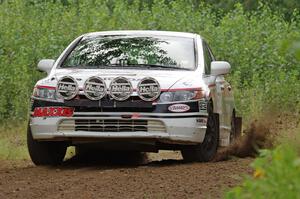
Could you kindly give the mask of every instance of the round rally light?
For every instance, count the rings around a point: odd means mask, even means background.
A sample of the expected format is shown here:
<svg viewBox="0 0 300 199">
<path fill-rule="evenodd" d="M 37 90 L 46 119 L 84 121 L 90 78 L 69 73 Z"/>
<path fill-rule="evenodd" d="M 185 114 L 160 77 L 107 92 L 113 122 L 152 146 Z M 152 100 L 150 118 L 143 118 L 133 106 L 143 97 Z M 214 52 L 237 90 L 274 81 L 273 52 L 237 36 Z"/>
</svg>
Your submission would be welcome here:
<svg viewBox="0 0 300 199">
<path fill-rule="evenodd" d="M 110 94 L 112 98 L 119 101 L 123 101 L 129 98 L 131 95 L 133 91 L 132 85 L 129 80 L 123 77 L 118 77 L 114 79 L 113 79 L 111 83 L 110 84 Z"/>
<path fill-rule="evenodd" d="M 104 81 L 99 77 L 90 77 L 85 81 L 84 88 L 84 93 L 86 97 L 92 100 L 99 100 L 105 96 L 106 92 L 106 85 Z"/>
<path fill-rule="evenodd" d="M 56 89 L 56 94 L 57 92 L 58 97 L 62 98 L 66 100 L 69 100 L 73 98 L 77 95 L 78 91 L 78 85 L 74 78 L 69 76 L 64 76 L 58 81 Z"/>
<path fill-rule="evenodd" d="M 150 77 L 145 77 L 147 78 L 144 78 L 138 83 L 137 90 L 139 97 L 145 101 L 152 101 L 158 98 L 161 92 L 159 83 L 154 79 Z"/>
</svg>

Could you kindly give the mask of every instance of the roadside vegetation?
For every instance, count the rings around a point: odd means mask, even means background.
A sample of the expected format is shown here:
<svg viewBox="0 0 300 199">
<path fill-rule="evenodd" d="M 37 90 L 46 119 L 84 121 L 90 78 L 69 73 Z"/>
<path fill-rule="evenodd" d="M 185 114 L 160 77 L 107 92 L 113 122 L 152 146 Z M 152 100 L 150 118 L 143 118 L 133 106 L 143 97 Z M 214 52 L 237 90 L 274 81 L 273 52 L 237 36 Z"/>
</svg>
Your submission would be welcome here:
<svg viewBox="0 0 300 199">
<path fill-rule="evenodd" d="M 238 186 L 227 192 L 225 198 L 231 199 L 235 198 L 239 199 L 262 198 L 300 198 L 300 136 L 300 120 L 299 115 L 296 114 L 294 119 L 286 119 L 284 122 L 288 122 L 282 130 L 277 131 L 277 136 L 272 139 L 274 145 L 273 149 L 260 149 L 258 156 L 251 165 L 254 170 L 253 176 L 247 176 L 241 186 Z M 285 44 L 289 52 L 292 52 L 296 59 L 300 60 L 300 44 L 298 40 L 293 42 L 289 42 Z M 291 120 L 295 120 L 295 124 L 290 123 Z M 298 111 L 300 109 L 295 109 L 294 113 Z M 297 81 L 300 81 L 298 77 Z"/>
<path fill-rule="evenodd" d="M 0 127 L 0 161 L 1 159 L 10 160 L 17 160 L 28 159 L 29 157 L 26 146 L 26 124 L 28 124 L 24 122 L 20 122 L 20 123 L 16 125 L 12 124 L 7 124 Z"/>
<path fill-rule="evenodd" d="M 300 142 L 299 137 L 300 127 L 292 132 L 293 136 L 288 139 L 282 140 L 280 144 L 271 150 L 265 149 L 261 150 L 258 157 L 254 161 L 251 165 L 254 169 L 253 176 L 247 176 L 241 186 L 236 187 L 231 190 L 226 194 L 226 198 L 230 199 L 234 198 L 239 199 L 247 199 L 255 198 L 259 199 L 268 198 L 300 198 L 300 159 L 299 155 L 300 151 L 299 144 Z"/>
<path fill-rule="evenodd" d="M 36 65 L 41 58 L 56 58 L 69 43 L 76 37 L 87 32 L 110 30 L 144 29 L 195 32 L 207 39 L 218 60 L 228 60 L 232 66 L 232 72 L 228 77 L 234 88 L 236 103 L 238 114 L 243 116 L 246 125 L 255 119 L 268 115 L 288 113 L 295 121 L 299 121 L 300 116 L 300 16 L 299 10 L 300 5 L 298 1 L 264 1 L 264 3 L 255 0 L 251 1 L 230 1 L 224 6 L 225 1 L 211 0 L 203 1 L 191 0 L 162 1 L 132 0 L 125 1 L 117 0 L 112 1 L 98 0 L 89 1 L 73 0 L 49 1 L 35 0 L 0 0 L 0 124 L 0 158 L 9 159 L 27 158 L 25 135 L 31 92 L 36 81 L 46 75 L 36 71 Z M 254 178 L 249 177 L 242 186 L 234 189 L 227 194 L 227 198 L 259 198 L 260 194 L 271 192 L 269 197 L 278 196 L 291 190 L 291 196 L 299 197 L 299 149 L 291 145 L 279 142 L 279 146 L 271 150 L 263 150 L 253 164 L 256 173 Z M 289 184 L 286 179 L 293 179 Z M 287 188 L 275 189 L 282 186 Z"/>
<path fill-rule="evenodd" d="M 0 122 L 22 121 L 27 120 L 30 95 L 35 82 L 45 75 L 36 71 L 36 65 L 41 58 L 56 58 L 69 43 L 76 37 L 87 32 L 110 30 L 133 29 L 145 29 L 183 31 L 199 33 L 208 40 L 218 60 L 228 60 L 232 65 L 232 71 L 229 78 L 235 89 L 235 95 L 237 103 L 238 113 L 248 120 L 259 115 L 264 112 L 275 110 L 280 112 L 284 111 L 291 112 L 299 111 L 300 87 L 300 71 L 299 62 L 289 49 L 289 42 L 300 37 L 299 25 L 300 17 L 298 10 L 291 11 L 291 17 L 288 21 L 282 12 L 272 9 L 267 5 L 259 3 L 255 10 L 245 11 L 242 4 L 237 4 L 229 11 L 225 12 L 212 6 L 208 3 L 193 3 L 187 0 L 169 1 L 154 1 L 151 5 L 134 1 L 105 1 L 101 0 L 87 1 L 45 1 L 35 0 L 25 1 L 19 0 L 9 1 L 4 0 L 0 5 L 0 90 L 1 94 L 0 103 Z"/>
</svg>

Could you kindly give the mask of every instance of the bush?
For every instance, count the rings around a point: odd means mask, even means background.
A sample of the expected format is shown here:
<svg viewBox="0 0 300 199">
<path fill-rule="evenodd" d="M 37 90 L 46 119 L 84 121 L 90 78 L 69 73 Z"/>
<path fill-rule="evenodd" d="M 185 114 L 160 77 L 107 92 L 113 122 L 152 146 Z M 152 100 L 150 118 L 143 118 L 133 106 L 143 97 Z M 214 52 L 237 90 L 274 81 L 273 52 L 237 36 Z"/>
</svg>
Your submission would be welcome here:
<svg viewBox="0 0 300 199">
<path fill-rule="evenodd" d="M 300 160 L 299 156 L 297 152 L 297 148 L 287 144 L 284 144 L 277 147 L 273 150 L 261 150 L 259 157 L 251 164 L 255 170 L 253 177 L 247 177 L 245 181 L 241 186 L 237 187 L 230 191 L 226 194 L 226 198 L 230 199 L 235 198 L 241 199 L 244 198 L 258 198 L 275 198 L 273 199 L 280 198 L 284 199 L 287 198 L 300 198 Z"/>
<path fill-rule="evenodd" d="M 83 1 L 78 0 L 63 4 L 58 1 L 46 1 L 34 0 L 28 1 L 16 0 L 14 1 L 4 1 L 0 6 L 0 88 L 1 92 L 0 105 L 0 121 L 23 120 L 27 118 L 30 95 L 35 82 L 44 75 L 35 71 L 38 60 L 45 58 L 56 58 L 68 44 L 72 40 L 79 35 L 87 32 L 96 31 L 126 29 L 144 29 L 182 31 L 199 33 L 208 40 L 218 58 L 222 60 L 228 60 L 232 65 L 233 71 L 229 78 L 235 89 L 238 111 L 248 118 L 259 114 L 267 109 L 294 110 L 299 106 L 300 92 L 300 74 L 299 61 L 290 53 L 282 53 L 282 42 L 300 36 L 299 25 L 299 14 L 295 11 L 289 23 L 281 14 L 270 10 L 268 6 L 262 5 L 256 10 L 251 12 L 244 12 L 243 7 L 238 3 L 232 11 L 221 17 L 219 13 L 206 4 L 200 3 L 197 8 L 185 0 L 171 1 L 167 4 L 163 1 L 157 0 L 150 6 L 134 1 L 127 2 L 118 0 L 108 2 L 103 0 Z"/>
</svg>

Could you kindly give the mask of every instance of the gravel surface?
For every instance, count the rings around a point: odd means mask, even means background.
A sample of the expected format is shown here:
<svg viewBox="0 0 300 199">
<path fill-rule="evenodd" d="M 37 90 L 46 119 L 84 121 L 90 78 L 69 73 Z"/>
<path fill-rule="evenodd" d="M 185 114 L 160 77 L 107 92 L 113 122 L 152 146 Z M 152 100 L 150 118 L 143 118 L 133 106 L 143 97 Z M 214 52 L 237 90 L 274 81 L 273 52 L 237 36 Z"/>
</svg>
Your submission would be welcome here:
<svg viewBox="0 0 300 199">
<path fill-rule="evenodd" d="M 59 167 L 36 167 L 29 161 L 0 161 L 0 198 L 20 198 L 24 199 L 47 198 L 221 198 L 228 189 L 241 183 L 244 175 L 251 174 L 252 170 L 249 165 L 253 159 L 251 158 L 235 158 L 225 161 L 206 163 L 184 163 L 181 159 L 180 154 L 175 152 L 164 152 L 157 154 L 149 154 L 146 162 L 142 163 L 128 162 L 124 163 L 109 161 L 100 161 L 96 160 L 88 161 L 69 160 Z"/>
</svg>

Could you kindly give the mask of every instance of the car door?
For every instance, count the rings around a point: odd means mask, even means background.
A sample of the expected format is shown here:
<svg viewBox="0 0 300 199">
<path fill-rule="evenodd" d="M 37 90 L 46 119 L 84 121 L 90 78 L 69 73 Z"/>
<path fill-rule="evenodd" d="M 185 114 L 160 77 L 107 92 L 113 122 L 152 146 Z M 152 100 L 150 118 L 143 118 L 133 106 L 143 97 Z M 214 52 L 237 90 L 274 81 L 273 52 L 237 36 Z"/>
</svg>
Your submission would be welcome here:
<svg viewBox="0 0 300 199">
<path fill-rule="evenodd" d="M 205 63 L 205 74 L 212 76 L 210 77 L 214 79 L 214 88 L 210 88 L 213 93 L 214 106 L 215 112 L 219 113 L 220 135 L 220 144 L 224 146 L 229 144 L 229 135 L 231 126 L 231 113 L 232 111 L 231 104 L 230 100 L 232 95 L 231 88 L 230 84 L 228 83 L 223 75 L 215 76 L 210 75 L 210 71 L 211 62 L 215 60 L 214 56 L 211 50 L 208 45 L 204 40 L 203 43 L 203 48 Z"/>
<path fill-rule="evenodd" d="M 232 88 L 229 82 L 225 79 L 224 75 L 221 75 L 216 78 L 216 85 L 217 89 L 220 94 L 221 98 L 221 107 L 222 113 L 220 117 L 221 121 L 220 122 L 220 129 L 221 129 L 228 132 L 226 133 L 230 133 L 231 127 L 231 122 L 232 114 L 234 106 L 233 101 L 233 95 Z M 212 52 L 209 46 L 206 43 L 207 47 L 207 48 L 211 56 L 213 56 Z"/>
<path fill-rule="evenodd" d="M 223 118 L 222 114 L 223 110 L 223 105 L 222 101 L 223 95 L 221 88 L 221 85 L 222 81 L 219 76 L 217 77 L 211 75 L 211 62 L 214 61 L 215 61 L 215 59 L 209 48 L 208 44 L 204 41 L 203 42 L 203 48 L 205 63 L 205 74 L 211 77 L 211 78 L 214 82 L 210 85 L 214 85 L 215 87 L 216 88 L 211 87 L 211 89 L 214 93 L 213 94 L 214 108 L 215 112 L 219 112 L 220 126 L 222 122 L 223 124 Z"/>
</svg>

